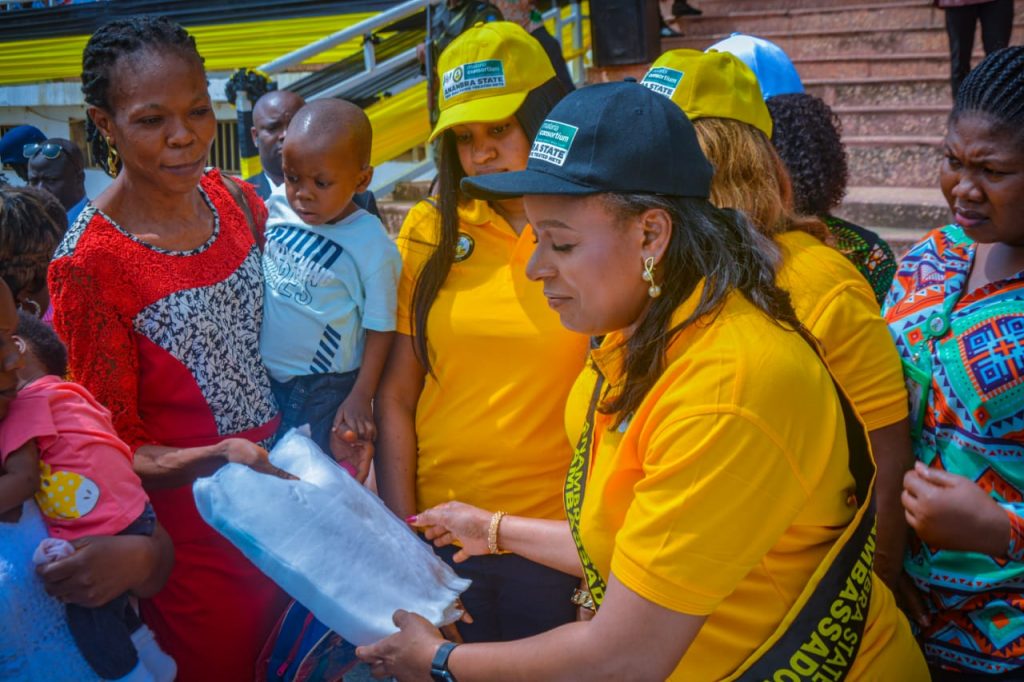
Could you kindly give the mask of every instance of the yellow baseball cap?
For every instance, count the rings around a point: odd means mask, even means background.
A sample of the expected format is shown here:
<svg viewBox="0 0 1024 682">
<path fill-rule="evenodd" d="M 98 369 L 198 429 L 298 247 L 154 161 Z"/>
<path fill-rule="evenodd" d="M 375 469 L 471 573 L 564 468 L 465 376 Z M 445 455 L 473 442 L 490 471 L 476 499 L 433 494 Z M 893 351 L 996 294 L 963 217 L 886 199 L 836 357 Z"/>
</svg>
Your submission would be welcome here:
<svg viewBox="0 0 1024 682">
<path fill-rule="evenodd" d="M 704 52 L 687 49 L 678 49 L 664 53 L 654 62 L 642 81 L 643 85 L 671 99 L 693 120 L 701 118 L 724 118 L 736 120 L 752 125 L 771 137 L 773 120 L 764 101 L 756 75 L 744 62 L 731 53 L 714 51 Z"/>
<path fill-rule="evenodd" d="M 441 54 L 438 61 L 439 95 L 440 116 L 430 137 L 431 141 L 452 126 L 467 123 L 497 121 L 511 116 L 519 109 L 529 92 L 555 77 L 554 69 L 547 54 L 538 41 L 517 24 L 501 21 L 477 24 L 456 38 Z"/>
</svg>

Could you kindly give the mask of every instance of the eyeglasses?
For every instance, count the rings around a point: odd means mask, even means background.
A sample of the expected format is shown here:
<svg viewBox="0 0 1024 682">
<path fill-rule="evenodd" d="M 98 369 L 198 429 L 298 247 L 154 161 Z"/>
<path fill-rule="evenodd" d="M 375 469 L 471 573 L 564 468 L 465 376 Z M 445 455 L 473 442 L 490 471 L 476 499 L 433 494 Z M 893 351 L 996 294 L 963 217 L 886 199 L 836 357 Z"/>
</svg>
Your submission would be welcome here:
<svg viewBox="0 0 1024 682">
<path fill-rule="evenodd" d="M 63 153 L 67 153 L 58 143 L 52 142 L 45 143 L 32 143 L 24 145 L 22 151 L 25 158 L 29 159 L 33 158 L 36 154 L 42 153 L 44 157 L 51 160 L 56 159 Z"/>
</svg>

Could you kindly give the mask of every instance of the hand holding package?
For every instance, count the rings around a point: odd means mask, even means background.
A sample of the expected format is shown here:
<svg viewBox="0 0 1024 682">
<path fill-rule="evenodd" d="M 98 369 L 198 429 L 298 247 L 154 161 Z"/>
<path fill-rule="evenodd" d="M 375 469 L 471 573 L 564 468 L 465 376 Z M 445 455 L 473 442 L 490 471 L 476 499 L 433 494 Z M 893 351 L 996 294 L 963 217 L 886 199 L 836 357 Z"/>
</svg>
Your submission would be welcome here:
<svg viewBox="0 0 1024 682">
<path fill-rule="evenodd" d="M 419 613 L 437 626 L 453 622 L 461 615 L 454 602 L 470 581 L 459 578 L 443 561 L 377 498 L 328 457 L 307 437 L 292 429 L 273 449 L 269 458 L 274 465 L 296 476 L 298 480 L 287 480 L 259 473 L 241 464 L 227 464 L 210 477 L 198 479 L 192 488 L 201 517 L 242 551 L 245 556 L 327 626 L 355 645 L 369 644 L 398 631 L 391 619 L 394 611 L 399 608 Z"/>
</svg>

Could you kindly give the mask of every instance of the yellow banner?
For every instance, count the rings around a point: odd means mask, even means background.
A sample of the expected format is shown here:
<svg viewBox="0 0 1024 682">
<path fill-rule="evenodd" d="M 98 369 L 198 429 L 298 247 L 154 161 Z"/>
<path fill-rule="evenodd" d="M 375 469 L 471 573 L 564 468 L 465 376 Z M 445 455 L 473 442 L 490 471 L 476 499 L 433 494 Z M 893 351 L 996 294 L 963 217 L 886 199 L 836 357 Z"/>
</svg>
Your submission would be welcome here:
<svg viewBox="0 0 1024 682">
<path fill-rule="evenodd" d="M 393 97 L 381 101 L 366 109 L 373 128 L 373 142 L 371 156 L 371 164 L 377 165 L 392 159 L 410 149 L 425 142 L 430 132 L 429 114 L 427 108 L 426 82 L 423 82 Z"/>
<path fill-rule="evenodd" d="M 374 13 L 350 14 L 192 27 L 188 29 L 195 39 L 208 71 L 230 71 L 242 67 L 254 67 L 268 62 L 354 24 L 372 17 Z M 80 78 L 82 54 L 89 35 L 65 37 L 5 42 L 0 43 L 0 85 Z M 315 56 L 306 62 L 316 64 L 335 62 L 362 49 L 360 39 L 355 39 Z"/>
<path fill-rule="evenodd" d="M 372 13 L 351 14 L 189 27 L 209 71 L 226 71 L 263 64 L 370 17 Z M 0 43 L 0 85 L 80 78 L 81 55 L 89 35 Z M 426 141 L 430 131 L 429 117 L 426 105 L 426 84 L 422 83 L 395 96 L 384 100 L 367 109 L 374 131 L 372 163 L 377 166 Z M 306 64 L 320 64 L 338 61 L 362 49 L 361 40 L 357 39 L 335 47 L 308 60 Z M 571 29 L 567 26 L 563 32 L 566 58 L 573 58 Z M 258 172 L 257 163 L 247 159 L 245 177 Z M 584 52 L 590 45 L 589 22 L 584 21 Z M 549 31 L 554 31 L 554 22 L 548 22 Z M 563 16 L 568 16 L 569 8 L 563 8 Z"/>
</svg>

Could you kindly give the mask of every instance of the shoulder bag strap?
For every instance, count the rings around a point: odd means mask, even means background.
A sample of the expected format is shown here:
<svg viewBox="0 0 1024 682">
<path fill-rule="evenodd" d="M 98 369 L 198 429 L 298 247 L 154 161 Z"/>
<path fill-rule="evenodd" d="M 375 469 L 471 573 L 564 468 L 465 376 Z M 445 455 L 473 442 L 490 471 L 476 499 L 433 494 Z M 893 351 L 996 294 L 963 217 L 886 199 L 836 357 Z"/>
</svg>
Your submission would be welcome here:
<svg viewBox="0 0 1024 682">
<path fill-rule="evenodd" d="M 222 174 L 221 179 L 224 186 L 228 191 L 244 214 L 247 224 L 257 246 L 262 251 L 264 244 L 264 235 L 258 234 L 255 220 L 252 214 L 250 207 L 242 189 L 236 181 Z"/>
</svg>

